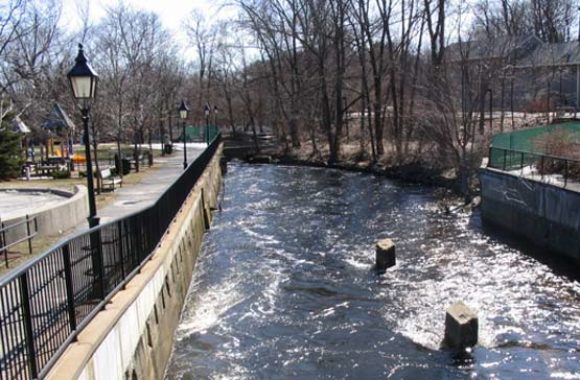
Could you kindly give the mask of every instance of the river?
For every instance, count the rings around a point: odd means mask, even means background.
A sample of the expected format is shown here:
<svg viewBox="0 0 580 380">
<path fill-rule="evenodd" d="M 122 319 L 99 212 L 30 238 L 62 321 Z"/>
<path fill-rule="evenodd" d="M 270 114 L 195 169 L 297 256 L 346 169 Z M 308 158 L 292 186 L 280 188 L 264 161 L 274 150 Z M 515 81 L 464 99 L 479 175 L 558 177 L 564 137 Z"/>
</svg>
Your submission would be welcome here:
<svg viewBox="0 0 580 380">
<path fill-rule="evenodd" d="M 439 211 L 434 189 L 400 183 L 366 174 L 310 168 L 230 164 L 224 185 L 220 211 L 216 211 L 211 230 L 206 235 L 175 338 L 174 350 L 166 375 L 168 379 L 458 379 L 474 378 L 503 379 L 580 379 L 580 282 L 483 230 L 478 212 L 445 214 Z M 444 331 L 445 308 L 461 299 L 479 315 L 480 336 L 478 346 L 462 354 L 440 349 Z M 375 241 L 389 237 L 396 242 L 397 266 L 378 276 L 373 270 Z"/>
</svg>

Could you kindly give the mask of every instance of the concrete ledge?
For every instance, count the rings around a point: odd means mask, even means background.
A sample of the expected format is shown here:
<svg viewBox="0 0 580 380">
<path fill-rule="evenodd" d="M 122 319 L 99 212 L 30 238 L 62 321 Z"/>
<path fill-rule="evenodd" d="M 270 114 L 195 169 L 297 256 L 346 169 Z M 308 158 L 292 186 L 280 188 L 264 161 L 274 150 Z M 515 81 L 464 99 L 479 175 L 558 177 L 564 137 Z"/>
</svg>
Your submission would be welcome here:
<svg viewBox="0 0 580 380">
<path fill-rule="evenodd" d="M 162 379 L 173 345 L 173 335 L 178 323 L 191 278 L 192 273 L 205 231 L 204 210 L 210 207 L 209 202 L 202 199 L 202 188 L 217 192 L 221 183 L 220 160 L 222 149 L 221 145 L 216 154 L 188 197 L 151 259 L 144 265 L 139 273 L 127 284 L 126 288 L 115 295 L 105 309 L 97 315 L 85 329 L 78 334 L 77 341 L 70 345 L 49 373 L 46 379 L 100 379 L 105 380 L 120 379 Z M 212 195 L 217 200 L 217 194 Z"/>
<path fill-rule="evenodd" d="M 580 193 L 537 181 L 526 179 L 496 170 L 488 169 L 481 169 L 480 173 L 482 201 L 481 207 L 483 221 L 498 226 L 509 232 L 523 237 L 527 240 L 561 255 L 566 256 L 580 263 Z"/>
<path fill-rule="evenodd" d="M 81 185 L 75 185 L 73 192 L 56 189 L 17 188 L 12 190 L 28 192 L 50 192 L 67 198 L 55 205 L 41 207 L 28 214 L 31 217 L 36 217 L 38 225 L 38 236 L 48 236 L 57 235 L 85 221 L 89 214 L 88 205 L 88 192 L 86 187 Z M 6 239 L 8 243 L 12 242 L 25 237 L 27 232 L 24 224 L 7 232 Z M 1 220 L 7 225 L 13 224 L 25 220 L 26 215 L 24 214 Z"/>
</svg>

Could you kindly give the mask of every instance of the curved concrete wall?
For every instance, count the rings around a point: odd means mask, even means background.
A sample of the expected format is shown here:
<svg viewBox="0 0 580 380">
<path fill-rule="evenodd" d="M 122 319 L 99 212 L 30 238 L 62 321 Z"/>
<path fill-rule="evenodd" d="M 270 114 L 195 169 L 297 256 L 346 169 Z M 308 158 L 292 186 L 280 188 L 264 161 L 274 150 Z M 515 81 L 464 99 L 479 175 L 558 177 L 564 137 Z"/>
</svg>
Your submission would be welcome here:
<svg viewBox="0 0 580 380">
<path fill-rule="evenodd" d="M 86 187 L 81 185 L 75 185 L 73 192 L 56 189 L 39 189 L 29 188 L 9 189 L 19 191 L 50 192 L 67 198 L 57 204 L 39 208 L 28 214 L 31 217 L 36 217 L 38 225 L 38 236 L 48 236 L 60 234 L 65 231 L 85 221 L 89 214 L 88 203 L 88 192 Z M 6 238 L 8 244 L 26 236 L 26 224 L 23 224 L 18 227 L 7 231 Z M 26 215 L 21 215 L 2 220 L 6 226 L 25 220 Z"/>
<path fill-rule="evenodd" d="M 115 295 L 111 301 L 77 337 L 77 341 L 71 344 L 55 365 L 47 377 L 48 379 L 119 380 L 162 379 L 173 347 L 173 335 L 178 323 L 204 233 L 211 222 L 211 210 L 217 206 L 217 196 L 221 183 L 220 161 L 222 150 L 221 146 L 190 194 L 152 257 L 122 291 Z"/>
</svg>

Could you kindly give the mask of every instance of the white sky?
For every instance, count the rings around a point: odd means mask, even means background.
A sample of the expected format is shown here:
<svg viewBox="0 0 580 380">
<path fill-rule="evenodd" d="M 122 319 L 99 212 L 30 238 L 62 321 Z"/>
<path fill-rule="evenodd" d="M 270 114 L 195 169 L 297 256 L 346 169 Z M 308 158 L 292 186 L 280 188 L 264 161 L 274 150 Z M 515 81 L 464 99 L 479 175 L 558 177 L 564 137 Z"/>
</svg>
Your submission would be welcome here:
<svg viewBox="0 0 580 380">
<path fill-rule="evenodd" d="M 219 5 L 225 3 L 220 0 L 123 0 L 124 3 L 131 6 L 136 9 L 141 9 L 154 12 L 158 14 L 164 26 L 172 33 L 180 45 L 186 48 L 186 37 L 182 27 L 182 23 L 193 10 L 197 10 L 205 15 L 210 22 L 215 20 L 234 16 L 235 10 L 231 7 L 224 7 Z M 121 0 L 62 0 L 63 10 L 61 21 L 62 25 L 67 28 L 78 28 L 80 27 L 77 3 L 83 4 L 87 1 L 90 8 L 89 13 L 92 21 L 97 22 L 104 16 L 106 7 L 113 6 L 121 2 Z"/>
</svg>

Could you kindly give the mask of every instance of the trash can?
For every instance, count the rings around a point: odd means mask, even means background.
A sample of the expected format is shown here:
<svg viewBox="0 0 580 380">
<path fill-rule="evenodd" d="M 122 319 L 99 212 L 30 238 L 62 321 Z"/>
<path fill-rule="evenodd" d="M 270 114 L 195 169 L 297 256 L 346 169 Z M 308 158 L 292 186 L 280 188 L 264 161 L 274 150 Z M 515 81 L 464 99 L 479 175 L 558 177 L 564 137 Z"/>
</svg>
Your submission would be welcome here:
<svg viewBox="0 0 580 380">
<path fill-rule="evenodd" d="M 165 153 L 167 154 L 171 154 L 172 152 L 172 144 L 165 144 L 164 149 Z"/>
<path fill-rule="evenodd" d="M 122 171 L 123 175 L 126 175 L 130 173 L 131 167 L 131 163 L 129 159 L 124 158 L 121 160 L 122 166 Z"/>
</svg>

